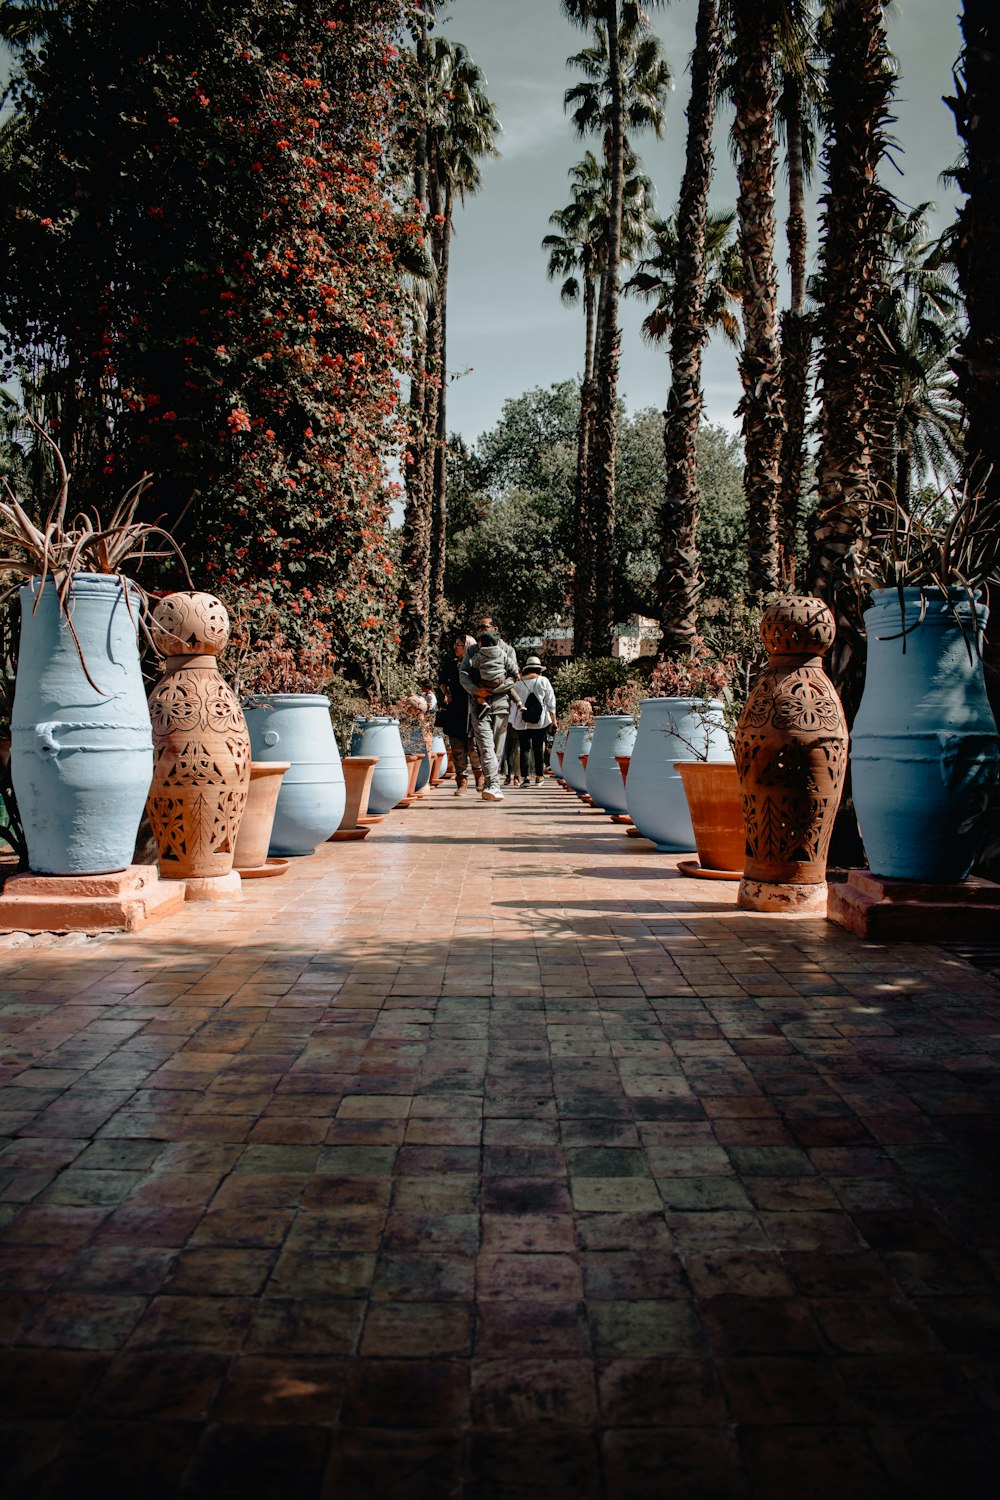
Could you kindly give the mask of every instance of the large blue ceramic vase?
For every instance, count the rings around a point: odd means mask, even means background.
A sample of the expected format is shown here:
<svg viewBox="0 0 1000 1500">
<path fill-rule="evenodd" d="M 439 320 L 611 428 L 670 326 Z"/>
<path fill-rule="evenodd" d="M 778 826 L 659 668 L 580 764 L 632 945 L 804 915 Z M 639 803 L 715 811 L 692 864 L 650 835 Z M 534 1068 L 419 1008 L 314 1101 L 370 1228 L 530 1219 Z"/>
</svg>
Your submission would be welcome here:
<svg viewBox="0 0 1000 1500">
<path fill-rule="evenodd" d="M 683 783 L 674 763 L 702 759 L 713 761 L 731 760 L 732 756 L 722 717 L 723 706 L 720 700 L 697 701 L 689 698 L 667 697 L 642 699 L 640 720 L 630 763 L 626 789 L 626 810 L 641 835 L 653 841 L 660 852 L 695 851 L 696 845 Z"/>
<path fill-rule="evenodd" d="M 941 883 L 961 881 L 969 874 L 986 833 L 986 809 L 1000 772 L 997 726 L 988 702 L 980 652 L 988 611 L 963 591 L 953 590 L 948 599 L 938 590 L 926 590 L 922 619 L 920 589 L 904 589 L 905 624 L 896 590 L 873 590 L 873 605 L 864 615 L 868 645 L 865 688 L 853 729 L 850 757 L 854 803 L 870 869 L 883 878 Z"/>
<path fill-rule="evenodd" d="M 385 815 L 406 795 L 408 786 L 408 769 L 401 741 L 399 720 L 387 717 L 356 720 L 351 745 L 351 756 L 377 756 L 368 801 L 368 814 Z"/>
<path fill-rule="evenodd" d="M 638 730 L 631 715 L 603 715 L 596 718 L 593 737 L 588 755 L 585 778 L 586 790 L 595 804 L 614 816 L 624 814 L 626 810 L 625 782 L 615 756 L 631 756 Z"/>
<path fill-rule="evenodd" d="M 328 699 L 322 694 L 254 694 L 242 703 L 250 735 L 252 760 L 266 762 L 291 762 L 279 790 L 269 850 L 271 857 L 291 857 L 309 855 L 338 828 L 345 812 L 346 794 L 343 770 L 330 718 Z"/>
<path fill-rule="evenodd" d="M 112 575 L 76 574 L 63 615 L 53 582 L 34 579 L 20 589 L 21 621 L 19 660 L 12 717 L 12 777 L 27 844 L 30 869 L 42 874 L 85 875 L 120 871 L 130 865 L 152 775 L 153 757 L 150 719 L 139 659 L 136 633 L 141 599 L 134 586 Z"/>
<path fill-rule="evenodd" d="M 572 790 L 582 794 L 586 792 L 586 768 L 581 764 L 580 755 L 589 755 L 593 733 L 593 726 L 574 724 L 568 730 L 563 759 L 563 777 Z"/>
<path fill-rule="evenodd" d="M 569 729 L 561 728 L 554 733 L 550 756 L 550 768 L 557 779 L 565 780 L 563 766 L 565 762 L 565 747 Z"/>
</svg>

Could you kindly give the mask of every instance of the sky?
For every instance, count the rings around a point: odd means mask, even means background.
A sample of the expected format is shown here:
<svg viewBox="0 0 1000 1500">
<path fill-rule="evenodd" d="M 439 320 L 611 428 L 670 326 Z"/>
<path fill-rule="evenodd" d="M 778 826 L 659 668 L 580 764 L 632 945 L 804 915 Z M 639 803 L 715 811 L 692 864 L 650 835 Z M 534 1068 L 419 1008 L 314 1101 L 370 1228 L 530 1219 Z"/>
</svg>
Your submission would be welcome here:
<svg viewBox="0 0 1000 1500">
<path fill-rule="evenodd" d="M 583 360 L 583 313 L 561 304 L 557 282 L 548 282 L 541 240 L 549 231 L 548 216 L 569 201 L 568 171 L 589 145 L 575 135 L 561 103 L 564 91 L 576 78 L 565 59 L 586 45 L 585 35 L 566 20 L 558 0 L 451 0 L 442 29 L 450 39 L 464 43 L 487 77 L 489 94 L 504 126 L 499 160 L 484 162 L 482 191 L 457 212 L 449 284 L 448 329 L 448 427 L 471 443 L 498 420 L 504 401 L 530 389 L 580 375 Z M 906 207 L 929 199 L 939 205 L 938 229 L 951 219 L 958 198 L 938 177 L 959 154 L 953 118 L 941 97 L 952 91 L 951 71 L 960 47 L 956 0 L 898 0 L 888 19 L 889 42 L 899 65 L 895 105 L 898 172 L 889 168 L 884 181 Z M 676 0 L 651 16 L 674 76 L 663 140 L 643 136 L 635 142 L 657 191 L 657 211 L 666 217 L 674 211 L 683 168 L 689 56 L 693 43 L 696 0 Z M 667 388 L 667 353 L 644 345 L 639 332 L 644 304 L 624 299 L 621 391 L 630 410 L 664 406 Z M 717 337 L 707 347 L 703 370 L 707 419 L 737 430 L 734 411 L 741 395 L 734 353 Z M 728 116 L 717 121 L 714 208 L 734 207 L 737 192 L 728 146 Z M 784 259 L 780 222 L 778 260 Z"/>
</svg>

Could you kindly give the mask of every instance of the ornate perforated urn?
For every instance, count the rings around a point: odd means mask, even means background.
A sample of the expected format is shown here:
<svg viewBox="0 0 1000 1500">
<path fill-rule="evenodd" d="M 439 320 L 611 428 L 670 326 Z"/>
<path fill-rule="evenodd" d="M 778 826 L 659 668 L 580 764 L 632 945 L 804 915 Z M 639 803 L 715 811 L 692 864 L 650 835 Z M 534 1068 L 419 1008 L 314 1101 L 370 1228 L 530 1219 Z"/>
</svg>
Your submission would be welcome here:
<svg viewBox="0 0 1000 1500">
<path fill-rule="evenodd" d="M 826 870 L 829 845 L 846 773 L 848 732 L 840 700 L 821 663 L 836 634 L 834 616 L 821 599 L 807 596 L 788 596 L 767 608 L 759 628 L 770 662 L 753 687 L 738 724 L 734 745 L 746 830 L 746 859 L 737 902 L 744 909 L 826 914 Z"/>
<path fill-rule="evenodd" d="M 207 593 L 179 592 L 165 596 L 152 611 L 153 642 L 164 657 L 164 674 L 149 698 L 154 748 L 154 769 L 147 810 L 158 853 L 160 874 L 196 883 L 231 876 L 238 829 L 247 798 L 250 775 L 250 739 L 238 699 L 219 672 L 216 659 L 229 637 L 229 617 L 221 601 Z M 213 887 L 208 883 L 197 894 L 210 895 Z M 189 884 L 189 897 L 196 893 Z"/>
</svg>

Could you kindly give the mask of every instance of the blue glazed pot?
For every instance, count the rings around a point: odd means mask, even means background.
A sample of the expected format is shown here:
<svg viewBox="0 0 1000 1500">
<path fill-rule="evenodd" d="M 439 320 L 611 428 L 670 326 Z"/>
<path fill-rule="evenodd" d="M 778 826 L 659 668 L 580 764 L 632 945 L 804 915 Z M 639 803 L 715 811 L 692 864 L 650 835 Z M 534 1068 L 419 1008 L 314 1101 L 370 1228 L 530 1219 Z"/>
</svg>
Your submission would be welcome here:
<svg viewBox="0 0 1000 1500">
<path fill-rule="evenodd" d="M 593 732 L 592 726 L 586 725 L 573 725 L 568 729 L 563 762 L 563 778 L 575 792 L 582 793 L 586 791 L 586 770 L 580 761 L 580 755 L 589 755 Z"/>
<path fill-rule="evenodd" d="M 30 869 L 42 874 L 85 875 L 119 871 L 131 865 L 138 829 L 152 777 L 153 754 L 150 720 L 137 648 L 138 591 L 115 576 L 79 573 L 73 580 L 68 606 L 73 628 L 60 610 L 55 584 L 34 579 L 20 589 L 21 625 L 19 660 L 12 717 L 12 778 L 26 837 Z"/>
<path fill-rule="evenodd" d="M 565 748 L 568 731 L 564 729 L 559 729 L 554 733 L 551 749 L 550 766 L 553 773 L 558 779 L 565 779 L 559 755 L 563 755 L 563 765 L 565 761 Z"/>
<path fill-rule="evenodd" d="M 724 761 L 733 758 L 723 724 L 721 700 L 709 700 L 706 704 L 689 698 L 651 698 L 642 700 L 640 721 L 632 753 L 626 789 L 626 809 L 640 833 L 654 842 L 661 852 L 695 851 L 696 845 L 683 783 L 674 763 L 701 759 Z"/>
<path fill-rule="evenodd" d="M 961 881 L 969 874 L 986 832 L 986 809 L 1000 773 L 997 727 L 988 702 L 980 653 L 988 611 L 962 591 L 953 590 L 947 600 L 939 590 L 925 590 L 925 613 L 921 621 L 921 590 L 905 589 L 905 653 L 902 616 L 896 590 L 873 590 L 873 605 L 864 615 L 868 644 L 865 689 L 852 732 L 851 761 L 854 803 L 871 871 L 883 878 L 941 883 Z M 955 613 L 966 627 L 964 638 Z"/>
<path fill-rule="evenodd" d="M 596 805 L 605 809 L 609 814 L 620 815 L 626 812 L 625 784 L 615 756 L 631 756 L 637 733 L 637 727 L 631 715 L 603 715 L 596 718 L 593 737 L 588 755 L 585 778 L 586 790 Z"/>
<path fill-rule="evenodd" d="M 267 762 L 290 762 L 278 795 L 269 851 L 271 857 L 289 857 L 309 855 L 338 828 L 345 812 L 346 792 L 341 760 L 331 724 L 327 697 L 316 694 L 258 694 L 244 700 L 243 708 L 251 739 L 252 760 Z"/>
<path fill-rule="evenodd" d="M 351 755 L 378 756 L 373 775 L 368 804 L 368 813 L 375 815 L 385 815 L 407 794 L 408 770 L 400 736 L 399 721 L 393 718 L 357 719 L 351 743 Z"/>
</svg>

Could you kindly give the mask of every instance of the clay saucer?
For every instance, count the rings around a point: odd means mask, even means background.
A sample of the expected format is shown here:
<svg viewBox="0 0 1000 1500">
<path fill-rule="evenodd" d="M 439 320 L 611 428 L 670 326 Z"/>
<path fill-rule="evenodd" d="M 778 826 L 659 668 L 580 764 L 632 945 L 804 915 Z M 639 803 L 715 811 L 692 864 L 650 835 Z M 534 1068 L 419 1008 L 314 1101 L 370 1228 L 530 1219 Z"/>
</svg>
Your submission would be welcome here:
<svg viewBox="0 0 1000 1500">
<path fill-rule="evenodd" d="M 680 874 L 692 878 L 716 880 L 738 881 L 742 879 L 742 871 L 708 869 L 701 866 L 698 861 L 689 859 L 678 862 L 678 870 Z"/>
<path fill-rule="evenodd" d="M 288 870 L 290 861 L 286 858 L 269 857 L 262 866 L 239 869 L 238 873 L 242 879 L 253 879 L 275 877 L 285 874 Z"/>
</svg>

